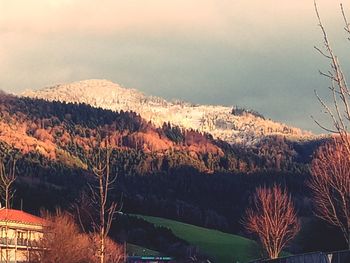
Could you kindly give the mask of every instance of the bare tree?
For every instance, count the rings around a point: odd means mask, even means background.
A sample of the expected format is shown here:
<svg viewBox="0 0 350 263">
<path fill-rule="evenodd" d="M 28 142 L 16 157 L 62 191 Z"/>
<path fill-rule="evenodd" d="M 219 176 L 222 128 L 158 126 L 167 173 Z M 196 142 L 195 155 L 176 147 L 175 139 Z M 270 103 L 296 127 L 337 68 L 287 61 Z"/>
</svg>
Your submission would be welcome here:
<svg viewBox="0 0 350 263">
<path fill-rule="evenodd" d="M 43 217 L 46 219 L 47 223 L 43 236 L 35 245 L 41 249 L 31 250 L 28 261 L 32 262 L 53 263 L 71 263 L 88 262 L 91 260 L 90 245 L 90 241 L 88 235 L 80 233 L 78 226 L 75 223 L 72 217 L 67 213 L 57 210 L 55 215 L 47 214 Z"/>
<path fill-rule="evenodd" d="M 12 187 L 16 179 L 16 159 L 13 158 L 10 160 L 5 164 L 5 163 L 4 159 L 0 159 L 0 185 L 2 198 L 5 204 L 5 208 L 7 209 L 11 207 L 11 201 L 13 197 L 15 192 Z"/>
<path fill-rule="evenodd" d="M 320 72 L 320 74 L 328 78 L 331 82 L 329 89 L 331 93 L 332 101 L 329 105 L 315 92 L 317 97 L 325 112 L 330 118 L 332 123 L 331 127 L 327 127 L 314 120 L 318 125 L 326 131 L 336 135 L 332 144 L 328 144 L 320 149 L 318 151 L 312 165 L 312 177 L 310 181 L 310 186 L 313 191 L 316 211 L 316 215 L 331 224 L 340 228 L 343 233 L 347 243 L 350 249 L 349 225 L 350 181 L 349 174 L 347 170 L 350 163 L 350 136 L 349 132 L 350 116 L 350 94 L 348 85 L 339 60 L 332 48 L 331 44 L 319 12 L 316 1 L 314 1 L 315 10 L 318 21 L 323 37 L 323 48 L 315 47 L 318 52 L 329 61 L 330 69 L 326 72 Z M 350 34 L 350 27 L 342 3 L 340 9 L 345 25 L 344 29 L 347 34 Z"/>
<path fill-rule="evenodd" d="M 309 185 L 312 190 L 316 216 L 335 226 L 340 228 L 350 249 L 350 169 L 350 157 L 347 152 L 346 148 L 342 142 L 338 140 L 334 140 L 330 143 L 328 143 L 318 149 L 312 162 L 311 173 L 312 175 L 309 181 Z"/>
<path fill-rule="evenodd" d="M 300 230 L 300 224 L 291 199 L 290 195 L 288 195 L 286 191 L 281 189 L 280 186 L 274 185 L 272 188 L 262 187 L 257 188 L 254 196 L 253 197 L 253 203 L 252 207 L 246 210 L 245 218 L 243 220 L 243 224 L 247 231 L 257 235 L 271 260 L 277 258 L 282 250 L 290 240 L 292 240 Z"/>
<path fill-rule="evenodd" d="M 92 190 L 92 201 L 98 212 L 98 218 L 97 222 L 93 222 L 94 229 L 98 232 L 99 236 L 99 243 L 98 256 L 100 260 L 100 263 L 105 263 L 106 247 L 106 241 L 112 222 L 115 218 L 117 210 L 117 202 L 109 202 L 109 193 L 111 189 L 112 184 L 116 181 L 116 175 L 112 176 L 110 170 L 110 160 L 112 151 L 109 145 L 107 140 L 105 140 L 104 144 L 101 144 L 97 154 L 94 156 L 93 161 L 92 170 L 94 174 L 97 181 L 97 185 L 90 185 L 90 189 Z"/>
<path fill-rule="evenodd" d="M 85 262 L 98 263 L 99 259 L 96 256 L 96 252 L 99 248 L 99 239 L 97 235 L 93 234 L 88 234 L 81 232 L 78 226 L 71 215 L 66 212 L 62 212 L 58 210 L 54 215 L 48 214 L 44 215 L 47 223 L 42 239 L 37 242 L 36 247 L 41 248 L 34 250 L 34 249 L 30 251 L 28 260 L 31 262 L 52 263 L 80 263 Z M 111 263 L 122 263 L 124 258 L 123 251 L 123 247 L 110 239 L 106 239 L 106 262 Z"/>
<path fill-rule="evenodd" d="M 321 19 L 320 13 L 319 13 L 316 1 L 314 1 L 315 10 L 318 21 L 323 37 L 323 48 L 315 47 L 316 50 L 325 58 L 329 61 L 330 69 L 326 72 L 319 71 L 321 75 L 327 77 L 330 81 L 330 87 L 328 87 L 331 93 L 332 102 L 329 106 L 315 91 L 316 95 L 325 112 L 330 118 L 332 123 L 332 127 L 327 127 L 316 120 L 315 121 L 321 128 L 328 132 L 330 132 L 338 135 L 347 153 L 350 155 L 350 138 L 348 128 L 349 123 L 350 125 L 350 95 L 348 85 L 344 74 L 338 58 L 335 54 L 333 50 L 325 28 Z M 344 30 L 350 35 L 350 25 L 348 22 L 342 5 L 340 5 L 341 11 L 345 24 Z"/>
</svg>

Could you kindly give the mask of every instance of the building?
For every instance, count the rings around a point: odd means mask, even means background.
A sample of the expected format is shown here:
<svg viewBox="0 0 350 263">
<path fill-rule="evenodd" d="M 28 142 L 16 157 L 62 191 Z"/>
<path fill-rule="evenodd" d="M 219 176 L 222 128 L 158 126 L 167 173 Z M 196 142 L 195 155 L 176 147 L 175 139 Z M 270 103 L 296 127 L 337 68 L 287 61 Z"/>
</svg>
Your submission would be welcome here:
<svg viewBox="0 0 350 263">
<path fill-rule="evenodd" d="M 0 209 L 0 263 L 11 262 L 11 263 L 24 262 L 30 260 L 30 252 L 38 249 L 38 242 L 43 235 L 43 231 L 45 226 L 45 220 L 41 218 L 19 210 L 9 209 L 2 208 L 4 209 Z"/>
<path fill-rule="evenodd" d="M 174 259 L 170 257 L 158 256 L 128 256 L 127 259 L 127 263 L 174 263 L 175 261 Z"/>
<path fill-rule="evenodd" d="M 263 259 L 250 262 L 251 263 L 350 263 L 350 250 L 343 250 L 345 251 L 325 252 L 314 252 L 305 254 L 293 255 L 291 256 L 274 259 Z"/>
</svg>

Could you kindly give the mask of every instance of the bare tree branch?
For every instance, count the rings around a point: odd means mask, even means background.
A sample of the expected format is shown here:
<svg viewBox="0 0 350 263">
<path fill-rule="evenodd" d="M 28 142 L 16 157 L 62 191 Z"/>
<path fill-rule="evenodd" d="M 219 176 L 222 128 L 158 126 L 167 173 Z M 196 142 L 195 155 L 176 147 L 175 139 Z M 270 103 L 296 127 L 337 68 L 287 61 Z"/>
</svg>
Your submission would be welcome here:
<svg viewBox="0 0 350 263">
<path fill-rule="evenodd" d="M 317 19 L 323 38 L 324 52 L 319 48 L 315 48 L 322 56 L 329 60 L 331 69 L 328 74 L 320 73 L 330 79 L 331 85 L 332 107 L 328 105 L 315 93 L 317 98 L 327 114 L 328 114 L 332 121 L 333 129 L 326 128 L 317 121 L 316 124 L 326 131 L 337 134 L 347 150 L 348 155 L 350 155 L 350 139 L 348 129 L 350 118 L 350 102 L 349 104 L 350 95 L 348 86 L 338 58 L 333 51 L 325 28 L 321 19 L 316 0 L 314 0 L 314 6 Z M 350 33 L 350 27 L 342 4 L 341 7 L 340 5 L 341 11 L 345 24 L 345 32 Z"/>
<path fill-rule="evenodd" d="M 347 20 L 347 19 L 342 3 L 340 5 L 342 14 L 345 24 L 344 30 L 348 33 L 350 33 L 350 25 Z"/>
</svg>

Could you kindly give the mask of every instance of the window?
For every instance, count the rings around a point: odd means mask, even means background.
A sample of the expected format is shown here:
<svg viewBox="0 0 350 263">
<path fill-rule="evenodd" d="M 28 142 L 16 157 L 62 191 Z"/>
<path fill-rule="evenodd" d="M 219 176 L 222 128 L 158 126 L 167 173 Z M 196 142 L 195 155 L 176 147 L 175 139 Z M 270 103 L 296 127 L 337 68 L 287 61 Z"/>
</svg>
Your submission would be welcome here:
<svg viewBox="0 0 350 263">
<path fill-rule="evenodd" d="M 21 246 L 27 245 L 27 233 L 23 231 L 17 230 L 17 245 L 23 245 Z"/>
</svg>

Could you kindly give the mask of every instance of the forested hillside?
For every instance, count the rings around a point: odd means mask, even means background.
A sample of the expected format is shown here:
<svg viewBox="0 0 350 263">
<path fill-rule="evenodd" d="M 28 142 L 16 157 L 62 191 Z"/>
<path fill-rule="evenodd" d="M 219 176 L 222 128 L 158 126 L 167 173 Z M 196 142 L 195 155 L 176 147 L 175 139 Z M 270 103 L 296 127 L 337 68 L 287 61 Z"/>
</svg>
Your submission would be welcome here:
<svg viewBox="0 0 350 263">
<path fill-rule="evenodd" d="M 0 123 L 1 127 L 0 140 L 24 154 L 31 154 L 35 153 L 48 160 L 61 163 L 69 167 L 79 167 L 85 170 L 88 156 L 96 146 L 98 141 L 108 137 L 109 143 L 115 151 L 113 155 L 121 173 L 142 174 L 159 171 L 165 171 L 175 167 L 188 166 L 204 172 L 224 171 L 229 172 L 253 172 L 263 170 L 280 170 L 303 169 L 303 161 L 311 156 L 304 156 L 304 147 L 296 147 L 284 137 L 278 136 L 267 137 L 254 147 L 246 148 L 238 146 L 232 146 L 222 141 L 214 140 L 210 135 L 191 130 L 186 130 L 175 127 L 165 122 L 161 128 L 157 128 L 143 120 L 140 116 L 132 112 L 114 112 L 84 105 L 20 98 L 8 95 L 2 95 L 0 99 Z"/>
</svg>

